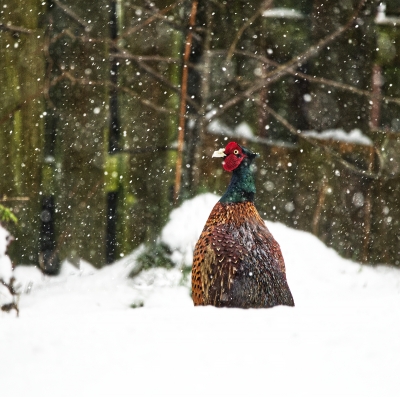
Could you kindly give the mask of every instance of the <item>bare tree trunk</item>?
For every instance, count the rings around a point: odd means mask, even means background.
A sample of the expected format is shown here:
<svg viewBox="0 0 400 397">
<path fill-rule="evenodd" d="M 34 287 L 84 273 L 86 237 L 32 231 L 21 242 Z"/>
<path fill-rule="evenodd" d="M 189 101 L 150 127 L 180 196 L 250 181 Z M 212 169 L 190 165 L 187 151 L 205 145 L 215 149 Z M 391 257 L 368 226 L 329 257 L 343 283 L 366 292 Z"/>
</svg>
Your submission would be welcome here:
<svg viewBox="0 0 400 397">
<path fill-rule="evenodd" d="M 380 65 L 374 63 L 372 73 L 372 96 L 371 101 L 372 103 L 370 109 L 370 125 L 371 129 L 376 130 L 380 127 L 380 119 L 381 109 L 382 95 L 381 91 L 382 81 L 382 70 Z"/>
<path fill-rule="evenodd" d="M 200 182 L 200 174 L 201 166 L 200 162 L 207 158 L 207 153 L 205 153 L 205 139 L 208 122 L 206 118 L 207 108 L 209 101 L 211 88 L 210 86 L 212 62 L 211 53 L 213 18 L 212 7 L 209 1 L 205 1 L 203 12 L 205 16 L 204 21 L 203 45 L 201 62 L 202 62 L 200 87 L 200 107 L 197 130 L 198 132 L 198 143 L 194 149 L 194 154 L 192 176 L 192 186 L 195 194 Z"/>
<path fill-rule="evenodd" d="M 178 136 L 178 146 L 176 168 L 175 174 L 174 197 L 175 204 L 177 203 L 181 189 L 182 169 L 182 160 L 185 134 L 186 116 L 186 100 L 188 84 L 189 64 L 189 59 L 192 46 L 193 31 L 196 21 L 197 8 L 198 4 L 198 0 L 193 0 L 192 5 L 189 22 L 189 30 L 186 37 L 185 44 L 185 49 L 183 59 L 181 86 L 181 93 L 179 117 Z"/>
</svg>

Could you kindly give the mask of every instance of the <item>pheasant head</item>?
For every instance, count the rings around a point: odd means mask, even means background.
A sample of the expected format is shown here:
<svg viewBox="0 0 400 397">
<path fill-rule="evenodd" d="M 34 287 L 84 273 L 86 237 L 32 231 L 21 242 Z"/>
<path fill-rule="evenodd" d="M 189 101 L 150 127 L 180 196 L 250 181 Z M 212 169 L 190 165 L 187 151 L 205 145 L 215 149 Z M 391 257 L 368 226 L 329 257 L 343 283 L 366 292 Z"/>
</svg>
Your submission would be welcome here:
<svg viewBox="0 0 400 397">
<path fill-rule="evenodd" d="M 253 201 L 256 190 L 255 187 L 253 173 L 250 166 L 252 162 L 258 155 L 234 142 L 230 142 L 226 147 L 214 152 L 212 157 L 223 157 L 224 159 L 222 165 L 225 170 L 233 173 L 231 181 L 225 194 L 221 197 L 220 202 L 227 203 L 232 203 L 249 201 Z"/>
</svg>

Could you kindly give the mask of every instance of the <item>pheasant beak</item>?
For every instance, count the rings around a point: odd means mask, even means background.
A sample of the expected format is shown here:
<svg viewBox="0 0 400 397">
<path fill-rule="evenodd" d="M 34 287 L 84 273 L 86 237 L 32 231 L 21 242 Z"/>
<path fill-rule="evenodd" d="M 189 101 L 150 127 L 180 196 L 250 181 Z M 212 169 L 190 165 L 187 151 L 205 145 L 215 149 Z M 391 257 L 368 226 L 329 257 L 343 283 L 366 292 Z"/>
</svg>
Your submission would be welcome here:
<svg viewBox="0 0 400 397">
<path fill-rule="evenodd" d="M 226 156 L 225 151 L 225 150 L 223 147 L 222 149 L 218 149 L 220 150 L 214 152 L 212 156 L 213 157 L 224 157 Z"/>
</svg>

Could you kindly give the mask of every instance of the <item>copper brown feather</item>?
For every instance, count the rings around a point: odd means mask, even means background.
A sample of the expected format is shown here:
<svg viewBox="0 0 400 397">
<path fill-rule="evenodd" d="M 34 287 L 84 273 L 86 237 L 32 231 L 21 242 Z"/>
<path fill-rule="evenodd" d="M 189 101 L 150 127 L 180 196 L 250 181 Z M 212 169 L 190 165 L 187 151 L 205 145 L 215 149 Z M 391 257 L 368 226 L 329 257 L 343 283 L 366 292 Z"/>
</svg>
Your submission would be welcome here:
<svg viewBox="0 0 400 397">
<path fill-rule="evenodd" d="M 224 168 L 229 171 L 233 167 L 233 175 L 231 183 L 226 193 L 214 207 L 210 214 L 195 248 L 192 272 L 192 297 L 195 305 L 211 305 L 219 307 L 258 308 L 272 307 L 278 305 L 294 306 L 293 298 L 286 280 L 285 265 L 279 245 L 269 231 L 254 205 L 252 201 L 255 191 L 252 173 L 247 172 L 255 155 L 247 149 L 241 147 L 235 143 L 231 143 L 222 151 L 216 152 L 228 157 L 233 154 L 240 162 L 232 158 L 224 163 Z"/>
</svg>

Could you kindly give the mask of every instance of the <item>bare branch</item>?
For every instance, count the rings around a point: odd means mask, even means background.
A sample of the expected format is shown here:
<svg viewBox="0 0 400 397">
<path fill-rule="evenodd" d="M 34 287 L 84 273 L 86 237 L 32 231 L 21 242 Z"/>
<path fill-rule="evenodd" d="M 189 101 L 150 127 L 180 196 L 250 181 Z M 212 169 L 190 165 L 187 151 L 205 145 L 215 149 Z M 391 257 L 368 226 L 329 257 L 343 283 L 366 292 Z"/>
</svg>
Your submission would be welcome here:
<svg viewBox="0 0 400 397">
<path fill-rule="evenodd" d="M 63 29 L 60 33 L 52 37 L 51 36 L 50 43 L 53 44 L 63 37 L 66 36 L 72 39 L 73 40 L 77 40 L 86 41 L 81 37 L 79 37 L 73 34 L 71 30 L 68 27 L 67 29 Z"/>
<path fill-rule="evenodd" d="M 1 284 L 6 288 L 7 288 L 13 298 L 13 301 L 7 304 L 4 304 L 0 306 L 0 310 L 7 312 L 10 312 L 13 308 L 16 312 L 18 318 L 19 316 L 19 309 L 18 305 L 19 297 L 20 294 L 17 291 L 14 286 L 15 278 L 13 277 L 12 276 L 8 284 L 2 279 L 0 279 L 0 284 Z"/>
<path fill-rule="evenodd" d="M 372 193 L 373 189 L 372 184 L 369 184 L 367 188 L 365 201 L 364 222 L 364 236 L 363 243 L 362 258 L 363 262 L 367 263 L 369 255 L 369 248 L 371 237 L 371 226 L 372 204 L 372 197 L 373 197 Z M 373 170 L 372 169 L 374 157 L 374 151 L 372 147 L 370 151 L 369 167 L 369 171 Z"/>
<path fill-rule="evenodd" d="M 143 61 L 148 61 L 171 63 L 181 63 L 181 59 L 173 57 L 167 57 L 155 55 L 136 55 L 128 53 L 120 47 L 116 47 L 122 52 L 115 54 L 111 55 L 115 58 L 122 59 L 128 59 L 138 61 L 138 62 Z"/>
<path fill-rule="evenodd" d="M 275 111 L 264 102 L 262 104 L 266 111 L 269 113 L 277 120 L 287 129 L 294 135 L 298 135 L 300 131 L 295 128 L 292 124 L 290 124 L 288 120 Z M 253 100 L 260 105 L 261 105 L 261 101 L 257 99 Z"/>
<path fill-rule="evenodd" d="M 244 23 L 237 33 L 228 51 L 227 57 L 226 59 L 228 63 L 231 59 L 236 48 L 236 46 L 241 37 L 246 29 L 253 24 L 254 21 L 266 10 L 272 6 L 273 0 L 265 0 L 261 5 L 257 11 Z"/>
<path fill-rule="evenodd" d="M 177 1 L 171 5 L 166 7 L 162 10 L 156 9 L 154 14 L 148 18 L 140 24 L 132 27 L 128 29 L 123 33 L 120 36 L 120 38 L 124 38 L 142 29 L 153 22 L 158 19 L 166 20 L 168 21 L 167 16 L 166 18 L 165 14 L 178 6 L 184 0 L 179 0 Z M 155 8 L 155 5 L 154 7 L 151 8 Z"/>
<path fill-rule="evenodd" d="M 6 283 L 3 279 L 0 279 L 0 284 L 7 288 L 11 295 L 17 295 L 17 291 L 15 289 L 13 285 L 15 280 L 15 279 L 13 276 L 10 280 L 10 283 Z"/>
<path fill-rule="evenodd" d="M 176 147 L 162 146 L 150 146 L 146 147 L 138 148 L 133 148 L 123 149 L 122 152 L 125 153 L 132 154 L 130 155 L 141 154 L 154 153 L 160 151 L 177 151 Z"/>
<path fill-rule="evenodd" d="M 181 63 L 179 59 L 171 57 L 165 57 L 154 55 L 134 55 L 120 47 L 113 41 L 102 39 L 95 39 L 84 37 L 74 35 L 69 28 L 64 30 L 51 39 L 50 43 L 55 42 L 64 36 L 70 37 L 74 40 L 78 40 L 84 42 L 108 42 L 109 45 L 114 47 L 118 52 L 111 55 L 112 57 L 122 59 L 129 59 L 133 61 L 143 70 L 157 81 L 162 83 L 175 92 L 180 93 L 179 87 L 176 86 L 155 70 L 143 61 L 154 61 L 170 63 Z M 65 74 L 58 77 L 52 81 L 51 86 L 54 86 L 57 82 L 61 80 L 66 76 L 72 81 L 77 80 L 71 76 Z M 186 101 L 195 109 L 198 111 L 199 105 L 189 97 L 186 97 Z M 48 93 L 48 86 L 45 90 L 45 94 Z M 150 102 L 148 100 L 147 106 Z M 179 0 L 178 2 L 175 4 L 179 4 Z"/>
<path fill-rule="evenodd" d="M 9 197 L 5 195 L 3 195 L 1 199 L 0 197 L 0 202 L 4 202 L 19 201 L 29 201 L 30 199 L 30 197 L 26 196 L 13 197 Z"/>
<path fill-rule="evenodd" d="M 136 61 L 137 65 L 143 70 L 147 72 L 148 74 L 158 81 L 161 82 L 170 88 L 174 91 L 178 93 L 180 92 L 178 87 L 177 87 L 173 84 L 166 78 L 157 72 L 155 70 L 145 63 L 140 61 Z M 186 97 L 187 102 L 189 102 L 193 107 L 198 108 L 197 104 L 192 100 L 190 98 Z"/>
<path fill-rule="evenodd" d="M 66 71 L 59 76 L 51 82 L 51 86 L 55 85 L 64 79 L 71 81 L 72 84 L 76 84 L 86 86 L 95 86 L 110 87 L 126 93 L 138 100 L 144 105 L 156 111 L 167 114 L 174 115 L 175 111 L 156 105 L 150 101 L 142 98 L 140 94 L 126 87 L 120 86 L 113 84 L 109 81 L 99 81 L 82 78 L 77 78 L 72 75 Z"/>
<path fill-rule="evenodd" d="M 34 31 L 30 29 L 18 26 L 10 25 L 2 23 L 0 23 L 0 31 L 9 31 L 15 33 L 21 33 L 28 34 L 32 34 Z"/>
<path fill-rule="evenodd" d="M 58 0 L 53 0 L 56 5 L 61 9 L 70 17 L 82 27 L 86 29 L 84 30 L 90 30 L 91 27 L 90 26 L 86 21 L 77 15 L 74 11 L 64 4 L 62 3 Z"/>
<path fill-rule="evenodd" d="M 246 98 L 252 97 L 256 92 L 265 87 L 265 84 L 269 84 L 279 79 L 283 76 L 292 71 L 309 59 L 317 54 L 332 41 L 346 31 L 353 23 L 366 0 L 361 0 L 356 10 L 347 23 L 339 28 L 334 32 L 321 40 L 316 44 L 310 47 L 303 53 L 295 56 L 288 62 L 278 67 L 266 75 L 265 78 L 259 80 L 251 87 L 241 94 L 231 98 L 211 116 L 211 119 L 219 116 L 225 112 L 228 109 Z"/>
<path fill-rule="evenodd" d="M 155 105 L 152 101 L 142 98 L 141 95 L 130 89 L 122 86 L 118 87 L 118 90 L 126 93 L 138 100 L 144 105 L 158 112 L 167 114 L 171 115 L 175 115 L 176 111 L 168 109 L 164 107 Z"/>
<path fill-rule="evenodd" d="M 382 174 L 380 168 L 377 173 L 370 170 L 370 166 L 368 170 L 363 170 L 343 159 L 341 155 L 326 145 L 320 144 L 317 139 L 303 135 L 301 130 L 298 130 L 287 121 L 284 117 L 280 115 L 266 104 L 264 103 L 262 104 L 269 113 L 277 120 L 289 130 L 292 134 L 297 136 L 301 139 L 311 144 L 311 145 L 324 151 L 352 172 L 358 175 L 372 179 L 376 180 L 380 178 Z M 255 103 L 261 104 L 258 99 L 253 99 Z M 375 147 L 373 147 L 372 150 L 377 151 Z"/>
<path fill-rule="evenodd" d="M 356 19 L 360 11 L 366 0 L 361 0 L 358 5 L 355 11 L 350 18 L 346 24 L 338 28 L 336 31 L 320 40 L 315 44 L 311 46 L 304 52 L 294 57 L 288 62 L 280 66 L 271 73 L 271 77 L 276 75 L 281 76 L 294 67 L 298 67 L 311 58 L 316 55 L 331 42 L 351 27 L 353 23 Z M 266 76 L 267 81 L 270 76 Z"/>
<path fill-rule="evenodd" d="M 345 91 L 349 91 L 350 92 L 361 96 L 372 97 L 375 95 L 373 92 L 366 90 L 360 89 L 351 85 L 324 78 L 309 75 L 296 70 L 289 69 L 287 73 L 311 82 L 329 86 Z M 261 62 L 276 67 L 280 67 L 280 64 L 262 55 L 256 54 L 246 51 L 239 51 L 237 50 L 233 53 L 240 55 L 259 60 Z M 394 103 L 400 105 L 400 98 L 384 96 L 380 96 L 381 100 L 388 103 Z M 217 52 L 226 52 L 222 50 Z"/>
<path fill-rule="evenodd" d="M 324 175 L 322 179 L 317 202 L 314 213 L 312 221 L 312 231 L 314 235 L 318 236 L 319 227 L 322 210 L 323 210 L 326 196 L 328 189 L 327 177 Z"/>
</svg>

